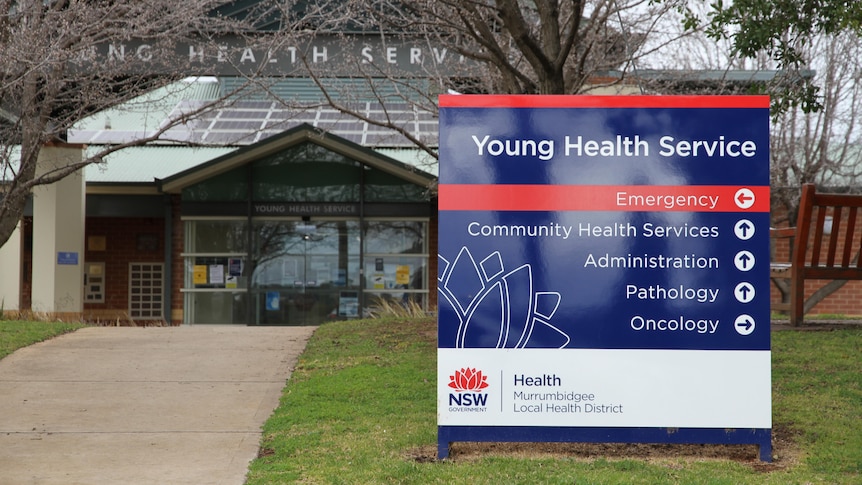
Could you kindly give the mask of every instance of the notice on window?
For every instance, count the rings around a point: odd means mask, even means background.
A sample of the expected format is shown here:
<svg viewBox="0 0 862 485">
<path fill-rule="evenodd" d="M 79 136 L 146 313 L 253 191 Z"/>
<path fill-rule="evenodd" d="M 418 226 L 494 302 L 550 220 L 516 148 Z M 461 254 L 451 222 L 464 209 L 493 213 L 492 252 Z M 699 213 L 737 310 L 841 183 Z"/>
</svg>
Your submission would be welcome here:
<svg viewBox="0 0 862 485">
<path fill-rule="evenodd" d="M 241 276 L 243 269 L 243 262 L 241 258 L 229 258 L 228 263 L 228 274 L 231 276 Z"/>
<path fill-rule="evenodd" d="M 398 265 L 396 268 L 396 285 L 409 285 L 410 281 L 410 265 Z"/>
<path fill-rule="evenodd" d="M 266 293 L 265 307 L 267 311 L 276 311 L 280 309 L 280 296 L 279 292 L 275 291 L 271 291 Z"/>
<path fill-rule="evenodd" d="M 225 285 L 225 278 L 224 265 L 209 265 L 209 283 L 215 285 Z"/>
<path fill-rule="evenodd" d="M 341 292 L 339 298 L 339 308 L 338 312 L 339 316 L 350 317 L 358 317 L 358 305 L 359 301 L 358 296 L 358 292 Z"/>
<path fill-rule="evenodd" d="M 207 265 L 194 265 L 193 270 L 193 283 L 196 285 L 203 285 L 207 284 Z"/>
</svg>

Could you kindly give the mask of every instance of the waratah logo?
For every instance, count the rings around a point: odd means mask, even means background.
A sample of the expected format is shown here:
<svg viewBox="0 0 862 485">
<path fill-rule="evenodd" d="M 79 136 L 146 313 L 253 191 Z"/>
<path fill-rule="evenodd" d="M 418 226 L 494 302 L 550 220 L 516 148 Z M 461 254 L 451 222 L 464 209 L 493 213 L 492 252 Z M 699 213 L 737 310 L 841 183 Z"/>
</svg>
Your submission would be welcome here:
<svg viewBox="0 0 862 485">
<path fill-rule="evenodd" d="M 482 371 L 474 368 L 464 368 L 455 371 L 454 375 L 450 375 L 449 387 L 454 389 L 458 392 L 467 391 L 474 391 L 479 392 L 488 387 L 487 376 L 483 375 Z"/>
<path fill-rule="evenodd" d="M 449 402 L 450 410 L 455 410 L 465 407 L 487 407 L 488 394 L 482 392 L 482 390 L 488 387 L 487 378 L 482 371 L 474 368 L 463 368 L 450 375 L 450 381 L 448 386 L 457 392 L 449 394 Z"/>
<path fill-rule="evenodd" d="M 561 293 L 550 291 L 535 291 L 531 264 L 524 264 L 512 270 L 506 269 L 499 251 L 495 251 L 480 261 L 476 260 L 467 247 L 463 247 L 453 262 L 438 254 L 438 288 L 439 300 L 438 311 L 441 324 L 445 321 L 447 325 L 441 327 L 439 346 L 450 348 L 495 348 L 499 349 L 546 348 L 565 348 L 570 342 L 570 336 L 551 323 L 561 301 Z"/>
</svg>

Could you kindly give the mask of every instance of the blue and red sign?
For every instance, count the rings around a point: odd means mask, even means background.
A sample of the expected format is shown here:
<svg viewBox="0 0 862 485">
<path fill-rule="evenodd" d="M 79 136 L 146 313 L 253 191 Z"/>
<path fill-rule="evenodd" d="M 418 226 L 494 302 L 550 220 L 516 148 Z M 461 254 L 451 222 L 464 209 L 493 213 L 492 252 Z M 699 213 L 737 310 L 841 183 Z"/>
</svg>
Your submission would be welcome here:
<svg viewBox="0 0 862 485">
<path fill-rule="evenodd" d="M 438 416 L 440 457 L 446 456 L 450 441 L 570 441 L 758 443 L 764 460 L 771 454 L 771 386 L 769 308 L 769 97 L 760 96 L 453 96 L 440 96 L 440 149 L 438 279 Z"/>
</svg>

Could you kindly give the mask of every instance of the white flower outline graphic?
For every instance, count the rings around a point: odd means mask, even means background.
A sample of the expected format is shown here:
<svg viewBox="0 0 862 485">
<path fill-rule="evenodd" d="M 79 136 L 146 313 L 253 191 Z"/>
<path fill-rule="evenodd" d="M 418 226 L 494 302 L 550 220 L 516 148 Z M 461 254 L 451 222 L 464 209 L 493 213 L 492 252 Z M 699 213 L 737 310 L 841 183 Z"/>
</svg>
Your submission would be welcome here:
<svg viewBox="0 0 862 485">
<path fill-rule="evenodd" d="M 455 348 L 510 348 L 514 349 L 533 348 L 565 348 L 571 341 L 570 336 L 550 322 L 562 302 L 560 293 L 549 291 L 534 291 L 531 264 L 524 264 L 510 271 L 506 271 L 499 251 L 494 251 L 478 264 L 468 248 L 463 246 L 453 262 L 438 254 L 438 293 L 440 297 L 438 304 L 448 305 L 459 321 L 455 340 Z"/>
</svg>

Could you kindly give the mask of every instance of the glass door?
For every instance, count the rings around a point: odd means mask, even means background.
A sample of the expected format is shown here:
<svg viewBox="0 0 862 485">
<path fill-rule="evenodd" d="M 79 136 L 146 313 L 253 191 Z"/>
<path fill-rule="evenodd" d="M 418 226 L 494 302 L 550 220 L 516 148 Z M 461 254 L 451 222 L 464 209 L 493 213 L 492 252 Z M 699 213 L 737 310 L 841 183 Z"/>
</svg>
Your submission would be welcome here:
<svg viewBox="0 0 862 485">
<path fill-rule="evenodd" d="M 359 294 L 359 225 L 357 221 L 334 220 L 301 221 L 285 220 L 260 220 L 254 222 L 254 268 L 251 284 L 251 296 L 254 303 L 254 323 L 260 325 L 318 325 L 328 320 L 357 317 Z"/>
</svg>

